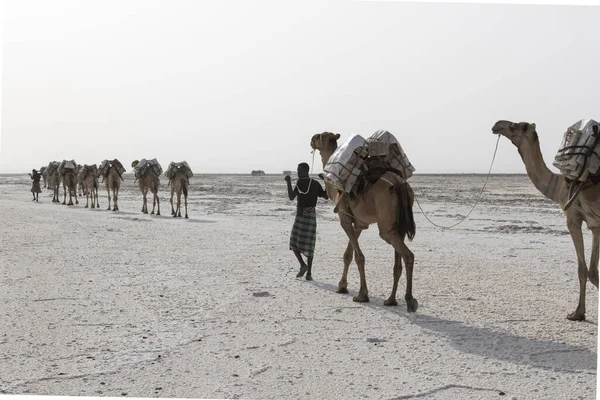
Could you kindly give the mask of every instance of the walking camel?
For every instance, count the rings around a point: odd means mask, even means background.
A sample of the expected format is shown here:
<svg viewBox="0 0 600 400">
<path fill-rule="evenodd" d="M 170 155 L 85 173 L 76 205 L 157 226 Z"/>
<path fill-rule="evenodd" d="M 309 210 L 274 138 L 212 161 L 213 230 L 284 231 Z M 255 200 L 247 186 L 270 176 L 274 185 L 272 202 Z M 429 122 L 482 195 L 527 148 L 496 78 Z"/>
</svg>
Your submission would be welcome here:
<svg viewBox="0 0 600 400">
<path fill-rule="evenodd" d="M 598 288 L 598 272 L 600 229 L 600 185 L 591 185 L 583 188 L 570 208 L 565 211 L 567 227 L 571 236 L 577 254 L 579 286 L 579 300 L 576 310 L 566 317 L 570 320 L 577 321 L 584 320 L 586 311 L 585 300 L 587 279 Z M 540 148 L 536 125 L 525 122 L 516 123 L 502 120 L 493 125 L 492 132 L 507 137 L 517 148 L 525 165 L 528 176 L 534 185 L 543 195 L 561 206 L 563 211 L 568 199 L 570 184 L 565 181 L 564 176 L 550 171 L 544 162 Z M 587 227 L 593 232 L 592 249 L 589 271 L 586 265 L 582 227 L 582 222 L 586 222 Z"/>
<path fill-rule="evenodd" d="M 383 302 L 385 306 L 397 306 L 396 295 L 398 283 L 402 270 L 402 260 L 406 266 L 406 279 L 407 283 L 405 296 L 408 312 L 415 312 L 419 304 L 412 294 L 412 280 L 414 256 L 403 241 L 407 235 L 410 240 L 414 237 L 415 229 L 412 207 L 414 199 L 414 194 L 412 188 L 402 177 L 388 170 L 364 192 L 358 194 L 351 199 L 347 196 L 342 196 L 341 200 L 337 200 L 340 193 L 334 186 L 326 182 L 325 185 L 329 198 L 337 202 L 337 210 L 341 225 L 349 240 L 348 244 L 343 256 L 344 266 L 342 277 L 338 285 L 337 293 L 348 293 L 347 286 L 347 273 L 354 254 L 357 262 L 360 279 L 360 288 L 357 296 L 352 299 L 357 302 L 369 302 L 365 273 L 365 258 L 358 242 L 361 232 L 372 224 L 377 223 L 380 237 L 395 249 L 395 261 L 393 271 L 393 287 L 389 298 Z M 324 166 L 337 148 L 337 141 L 341 135 L 328 132 L 324 132 L 313 136 L 310 143 L 313 150 L 319 150 Z"/>
<path fill-rule="evenodd" d="M 112 189 L 113 197 L 113 206 L 112 211 L 119 211 L 118 202 L 118 195 L 120 188 L 121 181 L 124 181 L 121 174 L 125 172 L 125 169 L 118 159 L 113 159 L 112 161 L 104 160 L 101 164 L 98 174 L 103 176 L 103 180 L 108 194 L 108 206 L 107 210 L 111 210 L 110 202 L 111 200 L 110 192 Z"/>
<path fill-rule="evenodd" d="M 48 175 L 48 185 L 47 187 L 53 191 L 53 197 L 52 202 L 59 203 L 59 189 L 61 182 L 61 177 L 58 171 L 60 164 L 58 161 L 51 161 L 44 172 Z"/>
<path fill-rule="evenodd" d="M 74 196 L 76 204 L 79 204 L 77 196 L 77 178 L 75 172 L 77 165 L 74 161 L 68 161 L 64 160 L 61 164 L 58 169 L 63 185 L 64 199 L 62 204 L 71 206 L 73 203 L 72 199 Z M 67 190 L 69 194 L 69 202 L 66 204 L 66 200 Z M 74 165 L 71 169 L 70 165 Z"/>
<path fill-rule="evenodd" d="M 97 168 L 96 164 L 90 165 L 86 165 L 81 166 L 78 176 L 78 181 L 80 181 L 83 186 L 83 193 L 86 197 L 86 204 L 84 208 L 88 208 L 89 200 L 91 196 L 91 209 L 99 208 L 98 193 L 98 185 Z"/>
<path fill-rule="evenodd" d="M 153 208 L 151 214 L 155 214 L 154 209 L 157 205 L 157 210 L 156 215 L 160 215 L 160 207 L 158 193 L 160 182 L 159 177 L 160 173 L 157 173 L 153 165 L 151 166 L 146 164 L 139 169 L 136 168 L 140 162 L 136 160 L 132 162 L 132 166 L 135 170 L 136 180 L 139 180 L 138 185 L 143 195 L 143 200 L 142 213 L 148 214 L 147 198 L 147 194 L 149 190 L 153 193 Z M 162 173 L 162 169 L 158 163 L 159 171 Z"/>
<path fill-rule="evenodd" d="M 189 178 L 193 176 L 193 174 L 187 162 L 183 161 L 178 163 L 172 162 L 169 166 L 165 175 L 170 179 L 169 183 L 171 186 L 171 191 L 170 202 L 172 211 L 171 215 L 174 217 L 182 217 L 180 209 L 181 203 L 181 197 L 182 191 L 184 196 L 185 214 L 185 218 L 188 218 L 187 207 L 188 188 L 189 184 Z M 176 193 L 177 197 L 176 208 L 173 207 L 173 198 Z"/>
</svg>

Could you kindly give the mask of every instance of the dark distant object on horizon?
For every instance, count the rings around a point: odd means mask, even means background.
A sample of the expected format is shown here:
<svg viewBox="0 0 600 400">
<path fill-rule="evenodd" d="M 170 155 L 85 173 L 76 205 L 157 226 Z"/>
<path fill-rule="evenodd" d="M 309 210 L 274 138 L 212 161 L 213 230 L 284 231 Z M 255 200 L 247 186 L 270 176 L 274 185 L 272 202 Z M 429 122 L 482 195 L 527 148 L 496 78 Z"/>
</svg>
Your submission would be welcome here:
<svg viewBox="0 0 600 400">
<path fill-rule="evenodd" d="M 284 170 L 283 173 L 283 175 L 291 175 L 292 173 L 292 171 L 288 170 Z"/>
<path fill-rule="evenodd" d="M 265 176 L 265 172 L 261 170 L 252 170 L 251 173 L 252 176 Z"/>
</svg>

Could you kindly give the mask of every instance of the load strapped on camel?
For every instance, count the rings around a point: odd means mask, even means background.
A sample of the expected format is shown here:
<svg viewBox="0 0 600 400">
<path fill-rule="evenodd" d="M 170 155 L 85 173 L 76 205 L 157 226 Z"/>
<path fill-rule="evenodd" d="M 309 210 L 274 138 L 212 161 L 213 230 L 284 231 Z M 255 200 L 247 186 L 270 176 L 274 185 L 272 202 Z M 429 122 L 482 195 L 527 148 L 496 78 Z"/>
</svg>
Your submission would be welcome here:
<svg viewBox="0 0 600 400">
<path fill-rule="evenodd" d="M 132 164 L 133 169 L 135 177 L 138 179 L 144 175 L 145 175 L 148 170 L 152 171 L 157 177 L 161 175 L 163 171 L 161 166 L 156 158 L 151 160 L 141 159 L 139 162 L 135 161 Z"/>
<path fill-rule="evenodd" d="M 126 171 L 121 162 L 117 159 L 110 160 L 104 159 L 98 168 L 98 176 L 102 176 L 104 180 L 107 178 L 110 171 L 110 168 L 114 166 L 120 178 L 123 179 L 122 174 Z"/>
<path fill-rule="evenodd" d="M 189 178 L 193 178 L 193 173 L 191 169 L 186 161 L 180 162 L 171 162 L 165 172 L 165 176 L 171 181 L 176 175 L 178 171 L 182 171 L 187 178 L 189 183 Z"/>
<path fill-rule="evenodd" d="M 383 130 L 378 130 L 366 140 L 361 135 L 353 135 L 332 154 L 324 168 L 324 179 L 339 190 L 346 193 L 358 193 L 365 180 L 371 183 L 375 181 L 388 170 L 398 173 L 405 180 L 411 177 L 415 169 L 408 159 L 397 139 L 390 132 Z"/>
<path fill-rule="evenodd" d="M 58 171 L 59 175 L 63 176 L 66 170 L 72 170 L 72 172 L 74 172 L 78 165 L 77 164 L 74 160 L 63 160 L 60 164 L 58 168 Z"/>
<path fill-rule="evenodd" d="M 568 181 L 576 181 L 585 182 L 589 180 L 595 183 L 600 182 L 600 124 L 592 119 L 585 119 L 579 121 L 568 128 L 564 135 L 561 145 L 555 157 L 554 166 L 558 168 Z"/>
<path fill-rule="evenodd" d="M 49 176 L 53 175 L 58 169 L 60 165 L 61 164 L 57 161 L 51 161 L 46 168 L 46 171 L 45 171 L 48 175 Z"/>
<path fill-rule="evenodd" d="M 94 178 L 97 178 L 98 174 L 98 170 L 96 164 L 90 165 L 85 164 L 81 167 L 79 172 L 77 178 L 81 181 L 85 180 L 87 176 L 91 174 Z"/>
</svg>

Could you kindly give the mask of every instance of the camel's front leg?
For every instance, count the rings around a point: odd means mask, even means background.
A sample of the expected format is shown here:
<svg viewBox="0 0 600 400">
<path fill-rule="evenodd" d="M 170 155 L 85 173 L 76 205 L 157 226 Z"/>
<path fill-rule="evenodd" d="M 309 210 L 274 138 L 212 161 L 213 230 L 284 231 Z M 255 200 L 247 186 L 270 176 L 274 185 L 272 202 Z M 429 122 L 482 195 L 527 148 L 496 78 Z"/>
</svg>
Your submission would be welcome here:
<svg viewBox="0 0 600 400">
<path fill-rule="evenodd" d="M 354 248 L 352 246 L 351 242 L 349 241 L 346 249 L 343 256 L 344 266 L 342 277 L 338 284 L 338 289 L 335 291 L 338 293 L 342 293 L 343 294 L 348 293 L 347 284 L 347 277 L 350 265 L 353 259 Z M 357 240 L 362 232 L 362 230 L 356 230 L 355 228 L 355 232 Z"/>
<path fill-rule="evenodd" d="M 590 267 L 588 273 L 588 277 L 591 283 L 598 288 L 598 279 L 599 281 L 598 272 L 599 255 L 600 239 L 600 229 L 592 230 L 593 235 L 592 250 L 590 263 Z"/>
<path fill-rule="evenodd" d="M 89 206 L 89 193 L 86 193 L 86 206 L 85 204 L 84 208 L 88 208 Z M 93 200 L 92 198 L 92 202 L 93 204 Z"/>
<path fill-rule="evenodd" d="M 568 320 L 578 321 L 585 320 L 585 314 L 586 310 L 585 303 L 585 294 L 588 271 L 585 260 L 583 236 L 581 228 L 582 227 L 582 223 L 581 219 L 573 220 L 567 220 L 567 225 L 573 241 L 577 255 L 578 267 L 579 289 L 580 289 L 578 306 L 575 311 L 567 316 Z"/>
<path fill-rule="evenodd" d="M 142 190 L 143 196 L 143 204 L 142 211 L 144 214 L 148 214 L 147 205 L 147 195 L 148 189 L 144 189 Z"/>
<path fill-rule="evenodd" d="M 358 237 L 352 225 L 351 219 L 347 217 L 343 217 L 341 220 L 342 227 L 346 233 L 353 248 L 355 253 L 355 259 L 358 266 L 360 281 L 360 286 L 358 295 L 353 298 L 353 301 L 358 302 L 369 302 L 367 283 L 366 285 L 366 278 L 364 266 L 365 264 L 365 258 L 360 248 L 358 241 Z"/>
<path fill-rule="evenodd" d="M 65 205 L 67 204 L 66 201 L 66 197 L 67 191 L 65 187 L 63 185 L 63 196 L 64 194 L 63 203 L 61 204 Z"/>
</svg>

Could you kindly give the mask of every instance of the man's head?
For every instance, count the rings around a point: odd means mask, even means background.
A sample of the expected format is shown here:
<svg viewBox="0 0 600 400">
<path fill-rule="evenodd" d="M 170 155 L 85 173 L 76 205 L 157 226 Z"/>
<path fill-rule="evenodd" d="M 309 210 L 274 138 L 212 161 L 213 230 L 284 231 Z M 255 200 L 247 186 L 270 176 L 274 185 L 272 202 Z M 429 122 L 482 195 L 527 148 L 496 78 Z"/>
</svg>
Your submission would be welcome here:
<svg viewBox="0 0 600 400">
<path fill-rule="evenodd" d="M 298 164 L 297 171 L 299 177 L 306 177 L 309 175 L 310 167 L 308 164 L 303 162 L 303 163 Z"/>
<path fill-rule="evenodd" d="M 37 172 L 35 168 L 34 170 L 33 168 L 32 173 L 36 173 Z"/>
</svg>

